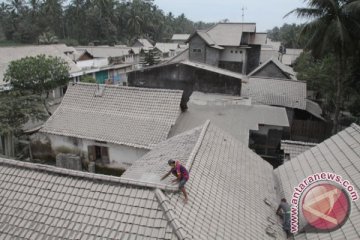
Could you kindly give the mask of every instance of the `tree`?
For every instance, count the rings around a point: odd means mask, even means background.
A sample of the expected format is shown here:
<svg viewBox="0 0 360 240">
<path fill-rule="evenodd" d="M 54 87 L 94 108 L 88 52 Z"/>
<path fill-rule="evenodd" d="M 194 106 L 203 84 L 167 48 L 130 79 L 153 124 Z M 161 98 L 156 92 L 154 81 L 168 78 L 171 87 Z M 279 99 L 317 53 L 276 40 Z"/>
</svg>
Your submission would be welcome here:
<svg viewBox="0 0 360 240">
<path fill-rule="evenodd" d="M 40 97 L 36 95 L 22 95 L 19 91 L 11 90 L 11 91 L 0 92 L 0 138 L 2 135 L 5 142 L 5 155 L 7 156 L 14 157 L 15 152 L 14 149 L 14 136 L 20 135 L 22 132 L 22 126 L 30 120 L 45 120 L 48 116 L 45 112 L 42 106 Z"/>
<path fill-rule="evenodd" d="M 306 0 L 308 7 L 295 9 L 286 15 L 295 13 L 298 17 L 311 19 L 311 21 L 305 24 L 300 35 L 308 34 L 309 39 L 305 47 L 310 50 L 314 57 L 319 58 L 323 57 L 330 52 L 336 57 L 336 73 L 335 77 L 336 87 L 335 99 L 334 124 L 333 133 L 337 133 L 340 111 L 344 97 L 344 85 L 346 81 L 345 72 L 346 74 L 346 67 L 349 63 L 348 59 L 350 59 L 357 48 L 359 40 L 360 26 L 358 19 L 360 12 L 360 0 L 330 0 L 326 1 L 320 0 Z"/>
<path fill-rule="evenodd" d="M 96 83 L 96 79 L 91 76 L 87 75 L 85 76 L 81 76 L 80 80 L 81 82 L 90 83 Z"/>
<path fill-rule="evenodd" d="M 148 66 L 150 66 L 158 64 L 160 61 L 160 53 L 157 49 L 153 48 L 154 49 L 146 50 L 142 50 L 142 52 L 140 54 L 140 63 L 143 67 Z"/>
<path fill-rule="evenodd" d="M 39 41 L 38 39 L 39 44 L 53 44 L 58 43 L 58 39 L 53 32 L 49 31 L 48 31 L 46 32 L 45 32 L 39 36 Z"/>
<path fill-rule="evenodd" d="M 5 82 L 9 82 L 12 86 L 14 90 L 19 91 L 21 95 L 25 96 L 34 94 L 39 96 L 42 101 L 43 105 L 50 115 L 51 114 L 47 107 L 46 101 L 49 91 L 61 86 L 63 86 L 67 84 L 69 80 L 69 66 L 62 58 L 42 55 L 39 55 L 35 57 L 27 57 L 10 63 L 4 77 Z"/>
</svg>

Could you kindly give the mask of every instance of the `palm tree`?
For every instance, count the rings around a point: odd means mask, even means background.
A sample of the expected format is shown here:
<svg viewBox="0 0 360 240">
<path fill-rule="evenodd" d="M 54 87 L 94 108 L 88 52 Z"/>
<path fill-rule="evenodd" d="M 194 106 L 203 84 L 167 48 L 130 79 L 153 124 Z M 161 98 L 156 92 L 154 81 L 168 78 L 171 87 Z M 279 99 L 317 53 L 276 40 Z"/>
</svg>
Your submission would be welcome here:
<svg viewBox="0 0 360 240">
<path fill-rule="evenodd" d="M 334 118 L 334 124 L 333 133 L 336 133 L 338 130 L 340 110 L 343 100 L 344 86 L 346 79 L 345 75 L 346 71 L 346 65 L 349 57 L 355 52 L 357 44 L 359 40 L 360 32 L 360 23 L 357 19 L 357 17 L 360 13 L 360 0 L 306 0 L 308 7 L 306 8 L 296 8 L 285 16 L 295 13 L 300 18 L 306 18 L 311 20 L 304 25 L 301 34 L 303 36 L 305 35 L 310 36 L 305 48 L 311 51 L 314 57 L 320 58 L 329 53 L 335 54 L 337 61 L 336 91 L 334 105 L 335 105 Z"/>
</svg>

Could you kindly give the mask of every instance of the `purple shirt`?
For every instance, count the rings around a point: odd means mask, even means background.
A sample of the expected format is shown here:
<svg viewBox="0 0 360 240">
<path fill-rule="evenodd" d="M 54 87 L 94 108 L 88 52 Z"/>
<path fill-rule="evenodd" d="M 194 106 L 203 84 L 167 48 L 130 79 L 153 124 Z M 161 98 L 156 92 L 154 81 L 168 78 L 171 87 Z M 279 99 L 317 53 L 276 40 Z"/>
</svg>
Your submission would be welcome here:
<svg viewBox="0 0 360 240">
<path fill-rule="evenodd" d="M 171 171 L 173 175 L 177 176 L 176 177 L 180 176 L 180 180 L 184 179 L 188 180 L 189 178 L 189 174 L 187 170 L 184 166 L 181 165 L 179 161 L 176 161 L 175 166 Z"/>
</svg>

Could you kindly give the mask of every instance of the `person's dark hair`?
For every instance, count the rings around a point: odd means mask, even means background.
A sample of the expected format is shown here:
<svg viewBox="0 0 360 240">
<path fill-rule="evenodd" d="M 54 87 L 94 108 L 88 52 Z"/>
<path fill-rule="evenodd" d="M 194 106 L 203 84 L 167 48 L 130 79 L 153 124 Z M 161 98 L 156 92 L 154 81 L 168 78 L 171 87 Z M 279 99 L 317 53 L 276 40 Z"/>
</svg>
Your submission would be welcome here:
<svg viewBox="0 0 360 240">
<path fill-rule="evenodd" d="M 282 202 L 286 202 L 286 199 L 284 198 L 281 199 Z"/>
<path fill-rule="evenodd" d="M 175 160 L 171 159 L 169 160 L 168 161 L 169 166 L 170 165 L 175 163 Z"/>
</svg>

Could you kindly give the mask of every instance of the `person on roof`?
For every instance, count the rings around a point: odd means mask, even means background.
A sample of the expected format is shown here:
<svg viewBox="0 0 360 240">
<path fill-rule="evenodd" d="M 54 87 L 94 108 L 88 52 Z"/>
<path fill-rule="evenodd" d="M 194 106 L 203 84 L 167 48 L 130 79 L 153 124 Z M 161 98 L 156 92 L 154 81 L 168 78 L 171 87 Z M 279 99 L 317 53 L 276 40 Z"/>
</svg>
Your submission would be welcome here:
<svg viewBox="0 0 360 240">
<path fill-rule="evenodd" d="M 285 198 L 282 198 L 280 203 L 276 212 L 276 214 L 283 218 L 283 229 L 286 233 L 288 239 L 289 238 L 292 236 L 290 229 L 290 219 L 291 207 L 287 202 Z M 282 210 L 282 214 L 281 212 Z"/>
<path fill-rule="evenodd" d="M 164 175 L 161 179 L 162 180 L 168 177 L 170 174 L 171 173 L 178 178 L 175 179 L 171 181 L 174 182 L 178 182 L 179 184 L 179 188 L 182 192 L 184 196 L 185 197 L 184 202 L 187 203 L 188 199 L 187 193 L 185 187 L 185 185 L 189 178 L 189 174 L 186 168 L 179 163 L 181 162 L 170 159 L 168 162 L 168 164 L 171 168 L 169 172 Z"/>
</svg>

